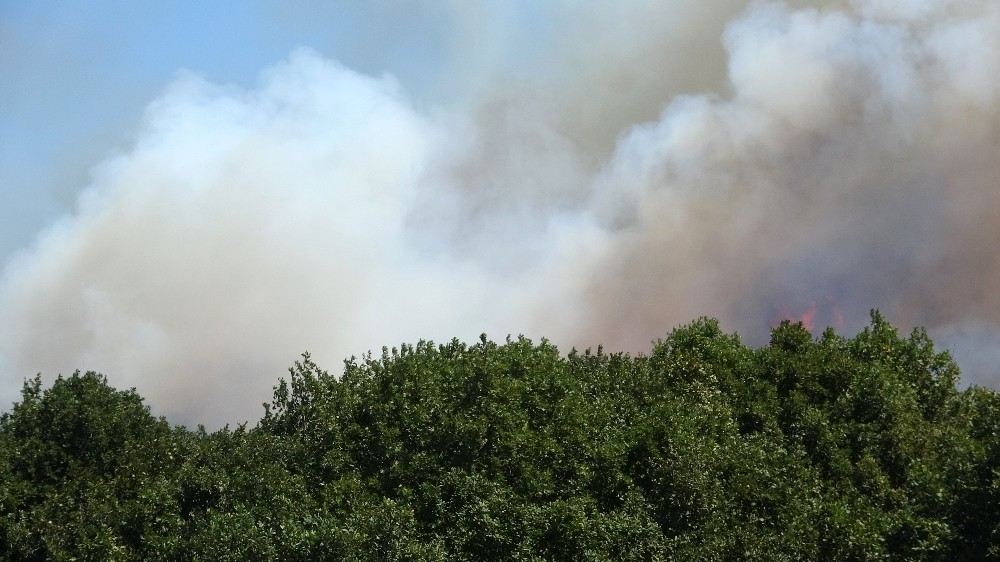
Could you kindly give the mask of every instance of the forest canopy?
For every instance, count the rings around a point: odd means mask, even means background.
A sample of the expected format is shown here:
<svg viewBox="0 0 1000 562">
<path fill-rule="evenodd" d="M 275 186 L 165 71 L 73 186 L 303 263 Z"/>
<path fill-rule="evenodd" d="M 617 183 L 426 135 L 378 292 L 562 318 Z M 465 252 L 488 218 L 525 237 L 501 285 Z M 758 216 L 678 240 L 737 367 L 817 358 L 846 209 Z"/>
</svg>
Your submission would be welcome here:
<svg viewBox="0 0 1000 562">
<path fill-rule="evenodd" d="M 152 415 L 135 390 L 117 390 L 96 372 L 74 373 L 44 388 L 39 377 L 25 383 L 20 401 L 0 419 L 0 558 L 8 560 L 316 560 L 1000 560 L 1000 394 L 983 388 L 958 389 L 959 370 L 947 353 L 938 352 L 922 329 L 905 337 L 875 312 L 869 326 L 851 339 L 828 331 L 815 338 L 803 326 L 786 322 L 774 329 L 768 346 L 751 348 L 707 318 L 676 329 L 641 356 L 593 351 L 561 353 L 553 344 L 523 338 L 406 345 L 346 361 L 342 373 L 329 374 L 305 355 L 278 384 L 258 423 L 212 432 L 173 425 Z"/>
</svg>

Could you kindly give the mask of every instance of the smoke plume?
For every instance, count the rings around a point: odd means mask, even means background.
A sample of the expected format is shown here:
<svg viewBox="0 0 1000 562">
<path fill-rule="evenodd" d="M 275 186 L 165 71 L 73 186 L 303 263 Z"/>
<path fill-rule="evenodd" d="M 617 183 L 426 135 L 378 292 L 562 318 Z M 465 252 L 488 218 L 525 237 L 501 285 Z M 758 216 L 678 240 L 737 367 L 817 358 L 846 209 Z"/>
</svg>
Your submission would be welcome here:
<svg viewBox="0 0 1000 562">
<path fill-rule="evenodd" d="M 61 219 L 7 264 L 0 285 L 0 364 L 5 388 L 14 393 L 22 377 L 84 369 L 104 371 L 115 385 L 136 387 L 158 411 L 183 422 L 222 423 L 256 419 L 275 379 L 305 349 L 334 372 L 340 359 L 393 342 L 522 333 L 570 345 L 642 350 L 677 324 L 707 314 L 758 344 L 775 321 L 790 316 L 849 332 L 864 324 L 872 306 L 903 326 L 923 325 L 957 352 L 968 382 L 998 387 L 1000 339 L 1000 5 L 986 0 L 874 0 L 754 4 L 690 1 L 666 4 L 620 3 L 585 12 L 562 3 L 545 4 L 548 27 L 521 50 L 536 72 L 495 56 L 518 38 L 479 34 L 492 17 L 469 7 L 455 7 L 455 49 L 470 52 L 453 70 L 464 94 L 438 106 L 417 105 L 391 76 L 365 76 L 303 48 L 262 73 L 256 87 L 240 90 L 184 74 L 149 107 L 134 144 L 97 166 L 73 213 Z"/>
</svg>

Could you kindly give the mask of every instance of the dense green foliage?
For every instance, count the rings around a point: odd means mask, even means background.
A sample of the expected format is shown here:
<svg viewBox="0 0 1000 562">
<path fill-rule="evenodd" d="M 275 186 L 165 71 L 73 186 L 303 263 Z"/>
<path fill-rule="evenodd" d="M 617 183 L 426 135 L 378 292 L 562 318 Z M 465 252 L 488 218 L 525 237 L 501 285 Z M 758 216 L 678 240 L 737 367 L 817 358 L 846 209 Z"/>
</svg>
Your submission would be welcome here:
<svg viewBox="0 0 1000 562">
<path fill-rule="evenodd" d="M 0 556 L 12 560 L 863 560 L 1000 560 L 1000 395 L 985 389 L 956 390 L 958 371 L 946 354 L 938 354 L 922 330 L 904 338 L 876 313 L 870 326 L 851 340 L 828 332 L 815 339 L 799 325 L 784 324 L 774 330 L 769 346 L 752 350 L 707 318 L 676 330 L 645 356 L 571 352 L 567 357 L 545 342 L 422 343 L 347 362 L 342 378 L 327 375 L 306 356 L 279 385 L 258 426 L 210 433 L 188 430 L 152 417 L 136 393 L 114 390 L 97 373 L 74 374 L 43 390 L 38 379 L 25 384 L 22 400 L 0 422 Z"/>
</svg>

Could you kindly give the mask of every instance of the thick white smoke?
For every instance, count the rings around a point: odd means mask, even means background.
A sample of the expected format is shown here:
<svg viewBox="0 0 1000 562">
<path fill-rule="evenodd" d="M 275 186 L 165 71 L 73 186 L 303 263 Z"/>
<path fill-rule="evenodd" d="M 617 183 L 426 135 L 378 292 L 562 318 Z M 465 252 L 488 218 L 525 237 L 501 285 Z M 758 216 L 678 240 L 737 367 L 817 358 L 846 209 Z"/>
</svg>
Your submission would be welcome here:
<svg viewBox="0 0 1000 562">
<path fill-rule="evenodd" d="M 859 1 L 806 5 L 683 2 L 660 6 L 625 4 L 584 14 L 564 4 L 548 6 L 555 30 L 543 44 L 550 58 L 533 77 L 506 65 L 477 67 L 469 97 L 434 109 L 417 109 L 393 79 L 364 76 L 304 49 L 262 74 L 258 87 L 240 91 L 183 75 L 149 110 L 134 146 L 98 166 L 76 209 L 7 265 L 0 288 L 0 366 L 10 397 L 26 374 L 103 370 L 117 386 L 136 386 L 158 411 L 180 421 L 216 424 L 256 418 L 274 380 L 306 348 L 335 372 L 339 359 L 393 342 L 521 332 L 572 346 L 599 343 L 639 351 L 678 323 L 709 314 L 758 342 L 776 317 L 821 311 L 818 321 L 854 329 L 874 306 L 904 325 L 926 325 L 964 357 L 996 357 L 1000 331 L 1000 106 L 1000 6 L 985 0 Z M 969 381 L 997 386 L 993 364 L 970 358 Z M 471 22 L 458 37 L 475 39 Z"/>
</svg>

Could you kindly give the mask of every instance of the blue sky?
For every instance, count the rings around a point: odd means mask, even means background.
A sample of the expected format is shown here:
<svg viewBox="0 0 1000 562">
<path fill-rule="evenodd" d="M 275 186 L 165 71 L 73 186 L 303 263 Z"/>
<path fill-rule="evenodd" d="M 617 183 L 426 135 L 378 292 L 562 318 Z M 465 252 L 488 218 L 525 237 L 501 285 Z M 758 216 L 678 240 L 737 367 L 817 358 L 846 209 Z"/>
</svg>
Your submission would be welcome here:
<svg viewBox="0 0 1000 562">
<path fill-rule="evenodd" d="M 424 6 L 355 1 L 331 3 L 213 1 L 130 2 L 108 0 L 88 2 L 4 1 L 0 3 L 0 100 L 0 195 L 5 203 L 0 208 L 0 262 L 29 241 L 45 225 L 72 207 L 76 192 L 87 184 L 88 169 L 115 149 L 126 147 L 145 107 L 183 69 L 194 71 L 211 81 L 251 86 L 260 70 L 284 58 L 297 46 L 308 46 L 355 69 L 369 73 L 391 72 L 403 83 L 408 93 L 418 99 L 440 98 L 447 51 L 447 13 Z"/>
</svg>

